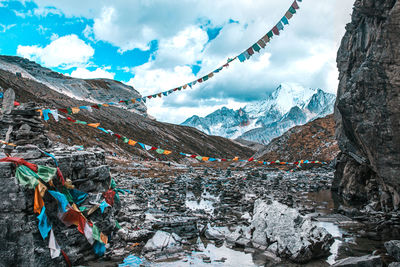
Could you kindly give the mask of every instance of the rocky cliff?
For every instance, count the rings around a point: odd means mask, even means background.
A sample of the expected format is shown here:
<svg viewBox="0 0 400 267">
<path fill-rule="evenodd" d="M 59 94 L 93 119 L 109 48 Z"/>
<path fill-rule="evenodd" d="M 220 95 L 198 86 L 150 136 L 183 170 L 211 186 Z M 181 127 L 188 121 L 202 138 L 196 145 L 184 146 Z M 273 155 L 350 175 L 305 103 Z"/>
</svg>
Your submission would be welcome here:
<svg viewBox="0 0 400 267">
<path fill-rule="evenodd" d="M 400 200 L 399 196 L 400 184 L 400 93 L 400 2 L 396 0 L 356 0 L 354 7 L 351 23 L 346 26 L 346 32 L 338 52 L 337 61 L 339 72 L 339 84 L 335 109 L 335 118 L 337 126 L 336 135 L 341 152 L 338 159 L 333 187 L 346 199 L 365 202 L 372 201 L 380 202 L 381 209 L 398 209 Z"/>
</svg>

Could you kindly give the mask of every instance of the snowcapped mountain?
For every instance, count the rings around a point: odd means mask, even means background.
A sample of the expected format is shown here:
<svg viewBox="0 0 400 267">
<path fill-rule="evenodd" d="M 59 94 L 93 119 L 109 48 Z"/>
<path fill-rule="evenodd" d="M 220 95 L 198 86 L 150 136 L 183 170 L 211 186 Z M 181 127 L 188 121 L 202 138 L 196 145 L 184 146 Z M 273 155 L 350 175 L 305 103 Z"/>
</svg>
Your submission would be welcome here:
<svg viewBox="0 0 400 267">
<path fill-rule="evenodd" d="M 234 139 L 239 138 L 264 144 L 268 144 L 272 139 L 281 135 L 289 129 L 297 125 L 301 125 L 317 118 L 323 117 L 329 114 L 333 113 L 333 108 L 336 96 L 333 94 L 327 93 L 320 89 L 305 88 L 295 83 L 283 83 L 264 100 L 259 101 L 249 104 L 237 111 L 224 107 L 202 118 L 198 116 L 194 116 L 186 120 L 182 125 L 191 126 L 211 135 L 216 135 Z"/>
<path fill-rule="evenodd" d="M 131 86 L 126 85 L 118 81 L 109 79 L 84 79 L 72 78 L 53 71 L 27 59 L 15 56 L 8 56 L 0 55 L 0 70 L 2 70 L 13 73 L 23 78 L 27 78 L 36 82 L 42 83 L 53 90 L 73 98 L 80 100 L 84 100 L 96 103 L 117 102 L 122 99 L 129 99 L 141 97 L 140 93 Z M 136 102 L 135 104 L 129 103 L 129 105 L 121 104 L 120 106 L 124 108 L 128 107 L 132 111 L 138 114 L 147 116 L 147 107 L 141 102 Z"/>
</svg>

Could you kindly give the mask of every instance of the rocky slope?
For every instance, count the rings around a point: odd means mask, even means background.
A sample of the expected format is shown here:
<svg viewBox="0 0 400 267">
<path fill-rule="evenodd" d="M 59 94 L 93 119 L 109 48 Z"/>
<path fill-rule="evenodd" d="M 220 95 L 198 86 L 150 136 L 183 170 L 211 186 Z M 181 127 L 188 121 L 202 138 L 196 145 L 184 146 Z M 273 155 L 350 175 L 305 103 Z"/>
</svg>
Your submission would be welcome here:
<svg viewBox="0 0 400 267">
<path fill-rule="evenodd" d="M 335 139 L 335 124 L 333 115 L 329 115 L 325 117 L 317 119 L 301 126 L 297 126 L 292 128 L 281 136 L 274 139 L 264 148 L 259 150 L 254 156 L 255 158 L 268 161 L 277 160 L 290 161 L 307 160 L 331 161 L 337 156 L 338 152 L 337 142 Z"/>
<path fill-rule="evenodd" d="M 103 128 L 108 129 L 137 141 L 147 144 L 178 152 L 193 153 L 215 157 L 233 157 L 237 155 L 247 157 L 254 153 L 252 149 L 224 138 L 209 136 L 193 128 L 154 121 L 138 113 L 145 114 L 139 106 L 136 113 L 126 109 L 115 107 L 105 107 L 92 112 L 86 111 L 71 115 L 74 119 L 90 122 L 100 122 Z M 108 152 L 131 157 L 136 156 L 143 158 L 157 157 L 166 159 L 166 156 L 151 152 L 151 154 L 137 147 L 129 146 L 111 135 L 103 134 L 100 130 L 82 125 L 73 124 L 64 119 L 56 123 L 52 118 L 44 125 L 49 131 L 49 138 L 69 145 L 100 146 Z M 72 98 L 55 90 L 31 77 L 25 78 L 23 72 L 21 77 L 11 72 L 0 69 L 0 86 L 4 89 L 11 88 L 15 90 L 16 100 L 22 103 L 32 101 L 43 107 L 50 108 L 64 108 L 72 106 L 92 105 L 93 103 Z M 79 83 L 84 82 L 95 83 L 99 81 L 75 79 L 62 76 L 56 79 L 75 81 Z M 115 95 L 120 92 L 113 86 L 106 89 L 108 95 Z M 175 153 L 168 156 L 168 159 L 179 159 L 183 157 Z M 41 72 L 40 67 L 35 65 L 35 72 Z M 137 96 L 138 92 L 132 91 L 130 95 Z M 61 75 L 51 72 L 53 76 Z M 43 68 L 43 72 L 50 71 Z M 118 84 L 114 80 L 111 84 Z"/>
<path fill-rule="evenodd" d="M 0 69 L 16 74 L 21 75 L 21 77 L 33 80 L 43 84 L 53 90 L 73 98 L 98 103 L 117 102 L 122 99 L 130 99 L 140 97 L 140 94 L 132 87 L 124 84 L 118 81 L 107 79 L 84 79 L 72 78 L 53 71 L 27 59 L 15 56 L 0 56 Z M 146 115 L 147 108 L 141 101 L 127 106 L 124 103 L 123 108 L 127 107 L 141 115 Z"/>
<path fill-rule="evenodd" d="M 274 138 L 279 136 L 292 127 L 297 125 L 301 125 L 311 120 L 333 113 L 333 108 L 335 96 L 320 89 L 315 89 L 305 88 L 297 84 L 291 83 L 283 83 L 264 100 L 250 104 L 236 111 L 225 107 L 221 109 L 217 110 L 203 118 L 196 116 L 191 117 L 181 124 L 194 127 L 208 134 L 226 137 L 234 139 L 237 138 L 257 142 L 263 144 L 267 144 Z"/>
<path fill-rule="evenodd" d="M 352 22 L 346 26 L 346 32 L 338 52 L 337 61 L 340 74 L 340 80 L 335 108 L 335 118 L 337 125 L 337 130 L 336 134 L 341 152 L 339 156 L 335 176 L 334 188 L 338 190 L 343 197 L 349 200 L 380 202 L 383 209 L 398 209 L 400 201 L 400 160 L 400 75 L 400 2 L 395 0 L 378 0 L 374 1 L 356 0 L 352 16 Z"/>
</svg>

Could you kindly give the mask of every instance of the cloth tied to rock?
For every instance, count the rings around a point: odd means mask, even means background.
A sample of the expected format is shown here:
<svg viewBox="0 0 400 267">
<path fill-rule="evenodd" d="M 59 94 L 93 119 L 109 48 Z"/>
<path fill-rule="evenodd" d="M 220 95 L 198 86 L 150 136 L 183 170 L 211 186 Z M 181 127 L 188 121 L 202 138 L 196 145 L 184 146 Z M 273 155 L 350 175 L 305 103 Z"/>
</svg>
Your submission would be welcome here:
<svg viewBox="0 0 400 267">
<path fill-rule="evenodd" d="M 53 230 L 51 228 L 49 242 L 48 246 L 50 250 L 50 254 L 52 259 L 57 258 L 60 254 L 61 250 L 55 238 Z"/>
<path fill-rule="evenodd" d="M 114 197 L 116 193 L 114 190 L 110 189 L 109 190 L 105 192 L 102 194 L 105 199 L 106 202 L 111 206 L 115 205 L 114 204 Z"/>
<path fill-rule="evenodd" d="M 47 237 L 49 232 L 51 229 L 51 225 L 49 225 L 46 213 L 45 214 L 45 209 L 44 205 L 41 211 L 41 212 L 37 218 L 39 220 L 39 224 L 38 225 L 39 231 L 43 239 L 43 241 Z"/>
<path fill-rule="evenodd" d="M 44 203 L 43 198 L 45 193 L 47 189 L 47 187 L 38 181 L 38 183 L 35 189 L 34 198 L 34 212 L 40 214 L 43 207 L 44 207 Z"/>
</svg>

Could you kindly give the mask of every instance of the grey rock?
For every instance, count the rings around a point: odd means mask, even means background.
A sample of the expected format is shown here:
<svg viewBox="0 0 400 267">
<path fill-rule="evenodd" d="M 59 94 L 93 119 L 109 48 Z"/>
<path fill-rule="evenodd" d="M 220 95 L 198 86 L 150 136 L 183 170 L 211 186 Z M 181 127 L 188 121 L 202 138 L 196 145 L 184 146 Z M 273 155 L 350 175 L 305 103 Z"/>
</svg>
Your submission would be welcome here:
<svg viewBox="0 0 400 267">
<path fill-rule="evenodd" d="M 393 262 L 389 264 L 388 267 L 400 267 L 400 262 Z"/>
<path fill-rule="evenodd" d="M 162 231 L 157 231 L 153 237 L 149 240 L 147 242 L 143 249 L 144 252 L 161 251 L 177 252 L 182 251 L 182 245 L 181 247 L 182 240 L 179 236 L 174 233 L 169 233 Z"/>
<path fill-rule="evenodd" d="M 367 203 L 371 200 L 377 200 L 382 196 L 381 205 L 383 210 L 399 209 L 400 169 L 398 162 L 400 158 L 400 138 L 398 134 L 400 130 L 400 98 L 399 94 L 400 82 L 398 75 L 400 68 L 400 37 L 398 25 L 400 18 L 400 2 L 395 0 L 368 1 L 362 0 L 356 0 L 354 6 L 351 23 L 346 26 L 346 32 L 337 55 L 337 63 L 339 71 L 339 84 L 335 106 L 336 136 L 341 152 L 338 157 L 333 187 L 347 200 Z"/>
<path fill-rule="evenodd" d="M 338 261 L 334 264 L 331 266 L 350 267 L 379 267 L 383 266 L 382 263 L 381 257 L 379 256 L 365 255 L 366 256 L 356 257 L 349 257 Z"/>
<path fill-rule="evenodd" d="M 384 245 L 389 255 L 393 257 L 398 261 L 400 261 L 400 240 L 390 240 L 392 241 L 385 242 Z"/>
<path fill-rule="evenodd" d="M 254 203 L 254 213 L 252 222 L 249 228 L 252 232 L 252 242 L 267 247 L 275 242 L 276 247 L 277 256 L 290 259 L 295 262 L 304 262 L 327 255 L 329 252 L 330 246 L 333 242 L 333 238 L 324 228 L 318 227 L 308 218 L 303 217 L 296 209 L 291 208 L 276 201 L 269 204 L 259 199 Z"/>
</svg>

